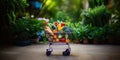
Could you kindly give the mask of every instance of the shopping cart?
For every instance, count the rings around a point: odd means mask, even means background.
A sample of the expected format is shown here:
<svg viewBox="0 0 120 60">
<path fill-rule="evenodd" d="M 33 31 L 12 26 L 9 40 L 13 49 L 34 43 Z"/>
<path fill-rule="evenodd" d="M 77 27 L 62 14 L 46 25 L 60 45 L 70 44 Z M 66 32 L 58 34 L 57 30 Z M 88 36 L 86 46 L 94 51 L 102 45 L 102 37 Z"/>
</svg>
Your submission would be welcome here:
<svg viewBox="0 0 120 60">
<path fill-rule="evenodd" d="M 70 44 L 69 45 L 70 41 L 69 36 L 70 34 L 67 32 L 65 32 L 61 29 L 63 29 L 65 25 L 63 25 L 59 23 L 60 24 L 56 24 L 57 29 L 56 29 L 52 31 L 54 33 L 52 34 L 51 34 L 47 32 L 46 33 L 46 37 L 47 37 L 49 41 L 49 46 L 47 50 L 46 48 L 46 55 L 49 56 L 50 56 L 53 51 L 52 45 L 66 45 L 68 47 L 63 51 L 62 55 L 63 53 L 63 56 L 69 56 L 71 51 Z"/>
</svg>

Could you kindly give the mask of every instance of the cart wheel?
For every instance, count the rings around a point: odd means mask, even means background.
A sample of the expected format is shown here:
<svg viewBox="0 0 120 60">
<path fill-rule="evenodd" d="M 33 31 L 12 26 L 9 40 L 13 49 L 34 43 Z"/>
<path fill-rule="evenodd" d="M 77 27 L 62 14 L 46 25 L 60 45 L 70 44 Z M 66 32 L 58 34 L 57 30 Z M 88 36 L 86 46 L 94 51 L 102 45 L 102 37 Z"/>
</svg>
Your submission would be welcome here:
<svg viewBox="0 0 120 60">
<path fill-rule="evenodd" d="M 67 54 L 68 57 L 70 55 L 70 51 L 68 51 Z"/>
<path fill-rule="evenodd" d="M 51 55 L 52 50 L 48 49 L 46 51 L 46 55 L 49 56 Z"/>
<path fill-rule="evenodd" d="M 67 51 L 63 51 L 63 56 L 69 56 L 70 54 L 70 50 L 68 49 L 65 50 Z"/>
<path fill-rule="evenodd" d="M 46 54 L 48 56 L 52 55 L 51 54 L 51 51 L 47 51 Z"/>
<path fill-rule="evenodd" d="M 63 52 L 63 56 L 66 56 L 67 54 L 64 50 Z"/>
</svg>

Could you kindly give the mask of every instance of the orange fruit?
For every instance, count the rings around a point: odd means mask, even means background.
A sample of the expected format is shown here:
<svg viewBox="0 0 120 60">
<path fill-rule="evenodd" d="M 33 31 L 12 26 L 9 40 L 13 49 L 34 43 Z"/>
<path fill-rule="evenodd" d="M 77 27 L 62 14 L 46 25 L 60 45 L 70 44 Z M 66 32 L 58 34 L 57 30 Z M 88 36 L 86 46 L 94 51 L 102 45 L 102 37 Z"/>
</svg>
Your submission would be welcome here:
<svg viewBox="0 0 120 60">
<path fill-rule="evenodd" d="M 58 37 L 56 35 L 52 35 L 54 36 L 52 37 L 56 39 Z"/>
<path fill-rule="evenodd" d="M 69 43 L 71 41 L 68 39 L 66 39 L 66 42 Z"/>
<path fill-rule="evenodd" d="M 59 42 L 59 39 L 56 39 L 56 42 Z"/>
<path fill-rule="evenodd" d="M 53 33 L 56 34 L 57 32 L 57 30 L 53 30 Z"/>
</svg>

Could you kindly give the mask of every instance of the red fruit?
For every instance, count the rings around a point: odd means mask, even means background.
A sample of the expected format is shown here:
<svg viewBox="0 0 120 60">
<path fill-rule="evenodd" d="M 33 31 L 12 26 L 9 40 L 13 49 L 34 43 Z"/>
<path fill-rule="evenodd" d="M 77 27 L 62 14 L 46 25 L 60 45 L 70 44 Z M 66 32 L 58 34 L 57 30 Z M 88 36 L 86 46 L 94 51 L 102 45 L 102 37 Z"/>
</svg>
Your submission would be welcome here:
<svg viewBox="0 0 120 60">
<path fill-rule="evenodd" d="M 56 26 L 60 23 L 57 22 L 55 22 L 54 25 Z"/>
<path fill-rule="evenodd" d="M 61 27 L 65 26 L 65 23 L 61 23 Z"/>
<path fill-rule="evenodd" d="M 65 42 L 65 38 L 61 38 L 60 41 L 61 42 Z"/>
</svg>

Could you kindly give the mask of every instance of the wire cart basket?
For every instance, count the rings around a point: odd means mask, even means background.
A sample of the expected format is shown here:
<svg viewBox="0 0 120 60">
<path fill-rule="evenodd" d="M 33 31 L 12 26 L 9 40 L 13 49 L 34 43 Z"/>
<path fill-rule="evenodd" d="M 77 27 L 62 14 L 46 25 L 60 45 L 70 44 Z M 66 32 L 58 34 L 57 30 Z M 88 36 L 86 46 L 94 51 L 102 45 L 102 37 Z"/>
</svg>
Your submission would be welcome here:
<svg viewBox="0 0 120 60">
<path fill-rule="evenodd" d="M 49 42 L 49 46 L 46 50 L 46 55 L 49 56 L 52 54 L 53 50 L 52 45 L 65 45 L 68 47 L 62 52 L 63 56 L 69 56 L 71 51 L 71 48 L 69 42 L 70 44 L 70 40 L 69 37 L 70 33 L 62 31 L 64 30 L 62 29 L 66 26 L 65 25 L 64 23 L 59 24 L 61 23 L 55 23 L 57 22 L 54 23 L 57 28 L 57 29 L 52 30 L 54 31 L 50 31 L 54 33 L 52 34 L 48 32 L 46 32 L 46 36 Z"/>
</svg>

